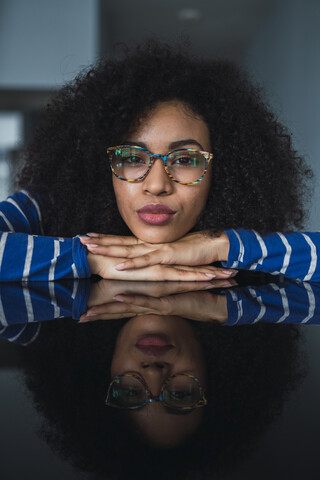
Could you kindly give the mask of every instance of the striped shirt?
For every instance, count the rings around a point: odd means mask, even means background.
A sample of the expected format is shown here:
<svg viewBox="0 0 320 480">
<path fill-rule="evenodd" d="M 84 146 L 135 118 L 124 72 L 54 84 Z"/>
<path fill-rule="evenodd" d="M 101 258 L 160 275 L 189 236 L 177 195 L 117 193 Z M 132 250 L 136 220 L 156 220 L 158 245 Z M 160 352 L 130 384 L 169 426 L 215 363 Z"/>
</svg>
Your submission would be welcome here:
<svg viewBox="0 0 320 480">
<path fill-rule="evenodd" d="M 67 278 L 89 278 L 91 274 L 87 258 L 87 249 L 80 241 L 78 237 L 71 238 L 51 237 L 44 236 L 40 204 L 39 199 L 25 190 L 21 190 L 0 204 L 0 281 L 49 281 Z M 230 241 L 230 249 L 228 261 L 222 263 L 226 267 L 262 271 L 277 275 L 281 274 L 290 278 L 299 279 L 303 281 L 320 281 L 320 233 L 273 233 L 263 237 L 253 230 L 227 230 L 226 233 Z"/>
<path fill-rule="evenodd" d="M 294 233 L 283 233 L 277 232 L 262 236 L 254 230 L 247 230 L 239 229 L 237 230 L 228 230 L 225 232 L 229 238 L 230 246 L 229 254 L 227 262 L 223 262 L 223 266 L 231 268 L 266 272 L 275 275 L 283 275 L 289 278 L 298 279 L 304 281 L 309 281 L 320 282 L 320 232 Z"/>
<path fill-rule="evenodd" d="M 91 273 L 87 258 L 87 249 L 81 243 L 78 237 L 71 238 L 51 237 L 46 237 L 43 232 L 41 211 L 38 200 L 25 190 L 21 190 L 0 204 L 0 281 L 50 281 L 65 278 L 81 278 L 90 277 Z"/>
</svg>

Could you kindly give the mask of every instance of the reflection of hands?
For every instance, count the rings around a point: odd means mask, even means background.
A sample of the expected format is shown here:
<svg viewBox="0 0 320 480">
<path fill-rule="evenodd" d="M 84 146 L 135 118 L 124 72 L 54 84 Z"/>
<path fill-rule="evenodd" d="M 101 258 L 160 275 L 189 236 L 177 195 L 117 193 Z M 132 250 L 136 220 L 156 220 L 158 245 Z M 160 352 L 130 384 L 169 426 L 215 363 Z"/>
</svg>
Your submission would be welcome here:
<svg viewBox="0 0 320 480">
<path fill-rule="evenodd" d="M 92 285 L 87 313 L 80 318 L 80 322 L 99 320 L 118 319 L 148 314 L 173 315 L 195 320 L 204 321 L 216 320 L 222 323 L 227 320 L 227 307 L 225 295 L 213 295 L 206 291 L 198 292 L 197 291 L 211 288 L 232 287 L 235 283 L 234 279 L 228 280 L 216 280 L 211 283 L 185 282 L 186 283 L 176 282 L 165 283 L 157 282 L 120 282 L 103 280 Z"/>
<path fill-rule="evenodd" d="M 173 280 L 191 281 L 206 280 L 204 273 L 212 273 L 218 278 L 228 278 L 235 275 L 236 271 L 220 269 L 215 267 L 205 267 L 213 262 L 227 260 L 229 248 L 228 238 L 223 232 L 219 237 L 210 235 L 206 230 L 189 234 L 174 242 L 161 244 L 144 243 L 134 237 L 125 237 L 109 235 L 93 234 L 89 237 L 80 237 L 80 241 L 87 246 L 90 253 L 88 257 L 92 273 L 97 273 L 104 278 L 109 278 L 133 280 Z M 104 257 L 106 264 L 102 263 Z M 97 272 L 98 268 L 101 273 Z"/>
</svg>

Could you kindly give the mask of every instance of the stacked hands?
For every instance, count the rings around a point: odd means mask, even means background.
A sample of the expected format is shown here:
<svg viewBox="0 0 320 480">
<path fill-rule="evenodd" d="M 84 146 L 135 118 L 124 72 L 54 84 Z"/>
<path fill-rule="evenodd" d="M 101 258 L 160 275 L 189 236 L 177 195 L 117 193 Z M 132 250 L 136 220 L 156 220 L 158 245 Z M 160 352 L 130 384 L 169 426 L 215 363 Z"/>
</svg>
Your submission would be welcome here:
<svg viewBox="0 0 320 480">
<path fill-rule="evenodd" d="M 174 242 L 158 244 L 146 243 L 132 236 L 120 236 L 92 233 L 79 237 L 82 244 L 88 248 L 88 261 L 92 274 L 98 275 L 105 279 L 149 281 L 187 281 L 194 282 L 215 279 L 226 280 L 236 275 L 237 270 L 218 268 L 210 264 L 220 261 L 227 261 L 229 250 L 229 241 L 226 233 L 213 234 L 208 230 L 188 234 Z"/>
<path fill-rule="evenodd" d="M 233 278 L 228 280 L 214 280 L 210 282 L 167 282 L 139 282 L 102 280 L 92 284 L 88 304 L 88 311 L 80 317 L 80 323 L 98 320 L 110 320 L 151 314 L 177 316 L 198 321 L 215 321 L 221 323 L 226 323 L 228 316 L 226 296 L 221 294 L 213 294 L 205 290 L 216 288 L 232 287 L 237 284 Z"/>
<path fill-rule="evenodd" d="M 174 242 L 158 244 L 145 243 L 134 237 L 115 236 L 92 233 L 78 238 L 88 249 L 88 260 L 92 273 L 113 281 L 105 280 L 92 284 L 87 312 L 79 318 L 81 323 L 96 320 L 109 320 L 149 314 L 172 315 L 200 321 L 217 321 L 222 323 L 227 320 L 227 308 L 225 295 L 213 295 L 204 290 L 215 288 L 225 288 L 237 285 L 233 278 L 238 271 L 210 266 L 213 262 L 228 260 L 229 242 L 227 234 L 212 235 L 208 230 L 189 234 Z M 128 280 L 117 282 L 113 280 Z M 139 279 L 139 283 L 133 282 Z"/>
</svg>

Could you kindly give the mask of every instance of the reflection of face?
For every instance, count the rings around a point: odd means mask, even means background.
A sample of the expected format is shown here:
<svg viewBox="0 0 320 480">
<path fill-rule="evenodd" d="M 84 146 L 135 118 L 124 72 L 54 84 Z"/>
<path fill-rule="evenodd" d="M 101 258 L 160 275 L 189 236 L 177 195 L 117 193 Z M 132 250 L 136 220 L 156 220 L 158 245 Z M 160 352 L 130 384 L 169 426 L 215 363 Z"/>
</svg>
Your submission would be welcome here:
<svg viewBox="0 0 320 480">
<path fill-rule="evenodd" d="M 180 317 L 151 315 L 145 315 L 136 317 L 127 322 L 120 332 L 116 344 L 111 366 L 111 376 L 130 372 L 139 374 L 144 380 L 153 396 L 159 396 L 163 382 L 170 376 L 179 373 L 190 373 L 199 379 L 201 386 L 205 387 L 206 381 L 206 372 L 204 359 L 201 346 L 194 336 L 194 332 L 191 323 Z M 136 427 L 153 443 L 164 446 L 176 445 L 189 435 L 193 433 L 200 423 L 203 413 L 203 408 L 196 408 L 186 415 L 177 414 L 160 403 L 150 403 L 140 409 L 125 412 L 131 419 Z M 159 335 L 166 336 L 173 347 L 165 353 L 157 354 L 151 352 L 142 352 L 136 345 L 139 340 L 148 335 Z"/>
<path fill-rule="evenodd" d="M 161 159 L 157 159 L 148 175 L 142 182 L 130 183 L 119 179 L 113 176 L 113 184 L 118 207 L 122 218 L 136 237 L 146 242 L 155 243 L 160 243 L 173 241 L 183 236 L 193 228 L 205 206 L 210 186 L 211 164 L 203 180 L 196 184 L 191 186 L 175 183 L 167 176 Z M 210 152 L 210 144 L 209 131 L 206 123 L 178 102 L 165 102 L 160 104 L 142 122 L 140 127 L 136 131 L 124 138 L 122 143 L 132 142 L 138 146 L 142 146 L 154 154 L 165 154 L 177 148 L 193 148 Z M 149 204 L 160 204 L 168 207 L 176 213 L 167 221 L 160 225 L 154 225 L 147 223 L 139 217 L 138 210 Z"/>
</svg>

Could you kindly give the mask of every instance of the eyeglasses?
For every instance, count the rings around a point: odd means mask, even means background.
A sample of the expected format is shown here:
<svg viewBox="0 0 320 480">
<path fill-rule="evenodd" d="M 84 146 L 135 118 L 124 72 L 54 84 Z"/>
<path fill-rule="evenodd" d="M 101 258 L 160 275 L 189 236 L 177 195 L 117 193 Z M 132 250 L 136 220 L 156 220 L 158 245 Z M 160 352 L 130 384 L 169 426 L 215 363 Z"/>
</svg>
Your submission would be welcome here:
<svg viewBox="0 0 320 480">
<path fill-rule="evenodd" d="M 106 405 L 119 408 L 136 409 L 143 407 L 148 403 L 157 402 L 163 402 L 166 407 L 178 410 L 189 410 L 207 405 L 207 401 L 204 395 L 204 392 L 197 378 L 189 374 L 179 374 L 171 376 L 163 383 L 160 394 L 157 398 L 152 395 L 142 377 L 136 374 L 126 373 L 128 374 L 118 375 L 114 377 L 109 386 L 106 401 Z"/>
<path fill-rule="evenodd" d="M 143 148 L 138 146 L 122 145 L 121 146 L 111 147 L 107 148 L 107 153 L 112 171 L 117 178 L 130 182 L 140 182 L 144 180 L 150 171 L 156 159 L 161 159 L 164 165 L 165 171 L 172 181 L 185 185 L 192 185 L 200 182 L 204 178 L 210 162 L 213 157 L 211 153 L 190 148 L 184 148 L 170 152 L 166 155 L 155 155 Z"/>
</svg>

